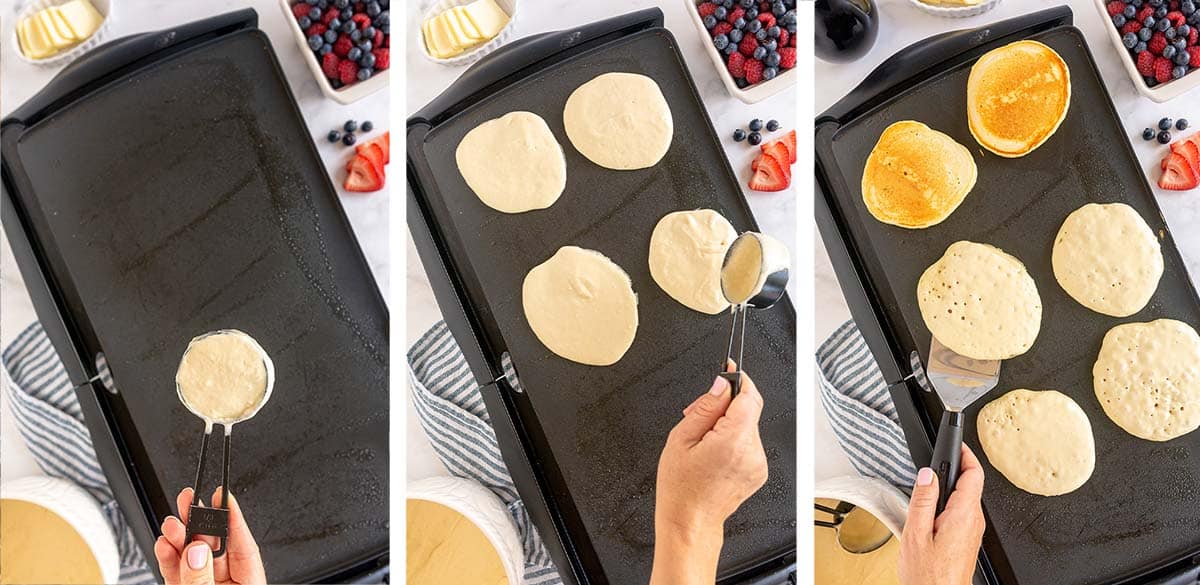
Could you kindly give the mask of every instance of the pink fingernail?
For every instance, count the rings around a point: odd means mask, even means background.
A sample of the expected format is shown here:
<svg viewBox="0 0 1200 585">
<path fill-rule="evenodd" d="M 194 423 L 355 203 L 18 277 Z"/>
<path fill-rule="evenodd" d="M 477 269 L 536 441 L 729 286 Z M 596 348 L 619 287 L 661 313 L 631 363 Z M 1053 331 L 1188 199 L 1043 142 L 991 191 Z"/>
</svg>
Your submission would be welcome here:
<svg viewBox="0 0 1200 585">
<path fill-rule="evenodd" d="M 920 469 L 917 475 L 917 485 L 922 487 L 932 485 L 934 474 L 931 468 L 926 467 Z"/>
<path fill-rule="evenodd" d="M 729 387 L 729 382 L 724 377 L 718 376 L 715 380 L 709 391 L 710 395 L 718 397 L 724 394 Z"/>
<path fill-rule="evenodd" d="M 198 570 L 203 569 L 206 565 L 209 552 L 209 546 L 205 543 L 201 543 L 190 548 L 187 553 L 189 566 L 194 570 Z"/>
</svg>

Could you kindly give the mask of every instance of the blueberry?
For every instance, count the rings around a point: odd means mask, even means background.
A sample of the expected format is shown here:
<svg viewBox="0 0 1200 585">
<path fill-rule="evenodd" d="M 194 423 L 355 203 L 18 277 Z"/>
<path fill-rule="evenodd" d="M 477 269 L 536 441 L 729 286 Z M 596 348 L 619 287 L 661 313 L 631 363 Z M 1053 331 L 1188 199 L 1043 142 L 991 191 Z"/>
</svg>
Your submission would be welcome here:
<svg viewBox="0 0 1200 585">
<path fill-rule="evenodd" d="M 749 133 L 747 139 L 750 145 L 760 145 L 762 138 L 760 132 L 753 131 Z"/>
<path fill-rule="evenodd" d="M 727 17 L 728 13 L 727 9 L 723 6 L 718 6 L 712 14 L 719 20 L 723 20 Z"/>
<path fill-rule="evenodd" d="M 755 118 L 749 122 L 748 126 L 750 130 L 756 132 L 761 130 L 763 126 L 762 120 Z"/>
<path fill-rule="evenodd" d="M 1148 15 L 1142 22 L 1144 29 L 1152 29 L 1157 23 L 1157 21 L 1153 15 Z"/>
<path fill-rule="evenodd" d="M 1148 76 L 1143 78 L 1148 87 L 1152 88 L 1158 85 L 1157 79 L 1153 76 Z"/>
<path fill-rule="evenodd" d="M 332 52 L 333 48 L 332 44 L 326 43 L 320 48 L 319 53 L 323 58 L 323 56 Z"/>
<path fill-rule="evenodd" d="M 728 33 L 728 37 L 731 43 L 740 43 L 743 38 L 743 32 L 737 29 L 733 29 Z"/>
<path fill-rule="evenodd" d="M 778 73 L 778 69 L 775 67 L 765 67 L 763 71 L 763 79 L 768 80 L 772 79 L 776 77 Z"/>
<path fill-rule="evenodd" d="M 781 61 L 781 57 L 779 53 L 772 51 L 765 57 L 764 64 L 769 67 L 778 67 Z"/>
<path fill-rule="evenodd" d="M 340 10 L 348 8 L 350 4 L 350 0 L 334 0 L 333 5 Z"/>
<path fill-rule="evenodd" d="M 1164 4 L 1164 0 L 1147 0 L 1148 4 L 1153 7 L 1159 7 L 1163 5 Z"/>
<path fill-rule="evenodd" d="M 756 0 L 740 0 L 739 5 L 744 9 L 748 9 L 756 5 Z"/>
<path fill-rule="evenodd" d="M 745 78 L 740 77 L 735 79 L 735 84 L 738 88 L 745 89 L 749 84 Z"/>
<path fill-rule="evenodd" d="M 354 13 L 353 8 L 346 8 L 340 13 L 340 17 L 343 22 L 350 21 Z"/>
<path fill-rule="evenodd" d="M 1173 28 L 1168 28 L 1164 31 L 1164 35 L 1168 41 L 1176 40 L 1177 36 L 1176 30 Z"/>
<path fill-rule="evenodd" d="M 794 36 L 796 34 L 797 30 L 797 26 L 795 23 L 791 23 L 787 25 L 786 29 L 789 33 L 790 34 Z"/>
<path fill-rule="evenodd" d="M 361 58 L 357 61 L 361 67 L 368 68 L 374 68 L 376 61 L 376 57 L 371 53 L 364 53 Z M 365 127 L 363 131 L 366 131 Z"/>
<path fill-rule="evenodd" d="M 350 37 L 352 41 L 356 43 L 362 40 L 362 34 L 360 30 L 356 29 L 350 32 Z"/>
<path fill-rule="evenodd" d="M 1134 33 L 1130 32 L 1125 34 L 1122 38 L 1122 42 L 1124 46 L 1128 49 L 1134 48 L 1139 41 L 1138 36 Z"/>
<path fill-rule="evenodd" d="M 364 37 L 372 39 L 376 36 L 376 27 L 369 25 L 363 29 L 363 33 Z"/>
<path fill-rule="evenodd" d="M 374 127 L 372 121 L 363 121 L 360 127 L 362 132 L 368 132 L 372 131 Z"/>
<path fill-rule="evenodd" d="M 1163 48 L 1162 57 L 1167 59 L 1171 59 L 1176 56 L 1178 50 L 1172 43 Z"/>
<path fill-rule="evenodd" d="M 356 61 L 362 56 L 362 50 L 358 47 L 352 47 L 347 54 L 347 57 L 349 60 Z"/>
<path fill-rule="evenodd" d="M 772 13 L 776 16 L 782 16 L 787 10 L 783 3 L 779 1 L 777 1 L 772 4 Z"/>
<path fill-rule="evenodd" d="M 1138 35 L 1139 39 L 1144 42 L 1148 42 L 1152 38 L 1153 32 L 1151 28 L 1145 27 L 1139 30 Z"/>
<path fill-rule="evenodd" d="M 1194 2 L 1186 0 L 1181 3 L 1180 11 L 1185 15 L 1190 15 L 1196 12 L 1197 8 Z"/>
<path fill-rule="evenodd" d="M 767 33 L 767 29 L 761 27 L 755 34 L 756 39 L 761 42 L 765 41 L 768 37 Z"/>
<path fill-rule="evenodd" d="M 780 26 L 772 26 L 767 29 L 768 36 L 772 38 L 779 38 L 781 31 Z"/>
<path fill-rule="evenodd" d="M 324 42 L 323 38 L 319 35 L 313 35 L 308 38 L 308 44 L 310 48 L 314 51 L 319 51 L 322 46 L 323 46 Z"/>
<path fill-rule="evenodd" d="M 390 14 L 388 10 L 383 10 L 379 15 L 374 18 L 374 25 L 380 28 L 383 29 L 390 25 Z M 385 29 L 385 35 L 387 32 Z"/>
<path fill-rule="evenodd" d="M 738 45 L 734 43 L 730 43 L 723 51 L 724 54 L 728 56 L 738 51 Z"/>
<path fill-rule="evenodd" d="M 318 0 L 305 0 L 305 3 L 311 6 L 315 6 L 318 4 Z"/>
<path fill-rule="evenodd" d="M 728 36 L 725 34 L 718 34 L 713 37 L 712 41 L 714 46 L 718 51 L 723 50 L 727 45 L 728 47 L 730 41 Z"/>
<path fill-rule="evenodd" d="M 341 32 L 348 34 L 355 30 L 356 26 L 354 22 L 350 20 L 344 20 L 341 26 Z"/>
<path fill-rule="evenodd" d="M 1139 41 L 1131 51 L 1136 55 L 1148 50 L 1148 46 L 1146 42 Z"/>
<path fill-rule="evenodd" d="M 1159 132 L 1157 136 L 1157 141 L 1161 144 L 1166 144 L 1170 143 L 1172 139 L 1172 134 L 1168 131 L 1164 130 Z"/>
<path fill-rule="evenodd" d="M 1184 24 L 1177 27 L 1176 32 L 1178 36 L 1184 38 L 1188 37 L 1191 31 L 1191 26 Z"/>
<path fill-rule="evenodd" d="M 1189 64 L 1191 57 L 1189 53 L 1185 52 L 1180 52 L 1175 55 L 1173 60 L 1176 65 L 1181 65 L 1185 66 Z"/>
<path fill-rule="evenodd" d="M 1165 19 L 1165 14 L 1163 14 L 1155 24 L 1155 29 L 1159 32 L 1164 32 L 1171 28 L 1171 22 Z"/>
<path fill-rule="evenodd" d="M 1179 79 L 1183 77 L 1188 73 L 1189 69 L 1186 65 L 1181 65 L 1173 68 L 1172 73 L 1172 79 Z"/>
<path fill-rule="evenodd" d="M 314 8 L 309 11 L 308 16 L 312 21 L 317 21 L 321 19 L 322 13 L 321 8 Z"/>
<path fill-rule="evenodd" d="M 1154 16 L 1159 19 L 1164 19 L 1169 12 L 1169 8 L 1165 5 L 1160 5 L 1156 10 Z"/>
<path fill-rule="evenodd" d="M 296 21 L 301 29 L 304 30 L 308 29 L 312 25 L 312 21 L 306 16 L 302 16 Z"/>
<path fill-rule="evenodd" d="M 1143 139 L 1148 141 L 1154 139 L 1157 133 L 1151 128 L 1145 128 L 1142 135 Z"/>
<path fill-rule="evenodd" d="M 1123 27 L 1127 23 L 1127 19 L 1121 14 L 1117 14 L 1112 17 L 1112 21 L 1115 26 L 1119 28 Z"/>
<path fill-rule="evenodd" d="M 1177 130 L 1182 131 L 1186 130 L 1189 126 L 1189 121 L 1183 118 L 1179 118 L 1176 122 L 1175 126 Z"/>
<path fill-rule="evenodd" d="M 780 128 L 780 124 L 777 120 L 771 119 L 766 124 L 766 129 L 771 132 L 775 132 Z"/>
<path fill-rule="evenodd" d="M 777 40 L 773 39 L 769 39 L 763 43 L 762 46 L 767 49 L 768 52 L 772 52 L 778 50 L 778 44 Z"/>
<path fill-rule="evenodd" d="M 753 58 L 760 61 L 764 59 L 767 55 L 768 51 L 765 47 L 760 45 L 754 51 L 752 55 Z"/>
<path fill-rule="evenodd" d="M 741 142 L 746 139 L 746 132 L 740 128 L 735 130 L 733 133 L 733 140 L 736 142 Z"/>
<path fill-rule="evenodd" d="M 762 27 L 762 22 L 757 20 L 751 20 L 748 24 L 746 28 L 747 32 L 753 33 L 757 33 Z"/>
<path fill-rule="evenodd" d="M 361 81 L 365 81 L 371 77 L 374 73 L 373 69 L 369 68 L 362 68 L 358 71 L 357 78 Z"/>
<path fill-rule="evenodd" d="M 358 46 L 364 53 L 368 53 L 374 48 L 372 40 L 363 40 Z"/>
<path fill-rule="evenodd" d="M 1136 7 L 1130 5 L 1126 5 L 1122 14 L 1127 18 L 1132 18 L 1136 15 L 1137 11 Z"/>
<path fill-rule="evenodd" d="M 350 133 L 354 132 L 358 130 L 358 123 L 354 120 L 347 120 L 343 126 L 343 131 Z"/>
<path fill-rule="evenodd" d="M 336 42 L 338 35 L 336 31 L 332 30 L 326 30 L 323 36 L 326 43 L 332 43 Z"/>
<path fill-rule="evenodd" d="M 346 133 L 342 138 L 343 145 L 350 146 L 356 143 L 356 136 L 352 133 Z"/>
<path fill-rule="evenodd" d="M 714 15 L 710 14 L 703 19 L 703 23 L 706 29 L 711 29 L 715 27 L 717 23 L 717 20 Z"/>
<path fill-rule="evenodd" d="M 327 134 L 327 139 L 330 143 L 334 143 L 338 142 L 341 138 L 341 134 L 336 130 L 332 130 Z"/>
<path fill-rule="evenodd" d="M 378 2 L 369 2 L 366 7 L 366 12 L 369 16 L 373 18 L 377 16 L 382 13 L 382 8 Z M 360 79 L 366 79 L 360 76 Z"/>
<path fill-rule="evenodd" d="M 732 24 L 733 28 L 739 32 L 744 29 L 748 25 L 744 17 L 738 17 Z"/>
<path fill-rule="evenodd" d="M 757 8 L 747 8 L 744 16 L 748 22 L 754 22 L 758 15 L 758 12 Z"/>
</svg>

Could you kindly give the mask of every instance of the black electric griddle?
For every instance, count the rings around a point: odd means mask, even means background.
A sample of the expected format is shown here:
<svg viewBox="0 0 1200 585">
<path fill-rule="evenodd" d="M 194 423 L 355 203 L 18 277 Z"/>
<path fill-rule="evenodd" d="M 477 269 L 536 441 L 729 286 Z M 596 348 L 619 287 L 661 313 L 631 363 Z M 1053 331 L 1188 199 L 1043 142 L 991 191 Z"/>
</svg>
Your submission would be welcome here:
<svg viewBox="0 0 1200 585">
<path fill-rule="evenodd" d="M 651 279 L 647 264 L 649 236 L 662 215 L 675 211 L 710 207 L 725 215 L 739 231 L 755 229 L 754 219 L 714 132 L 671 34 L 662 27 L 662 12 L 652 8 L 568 30 L 521 39 L 484 58 L 431 103 L 408 119 L 409 224 L 441 309 L 480 386 L 510 472 L 565 581 L 572 584 L 636 583 L 648 581 L 652 559 L 655 474 L 659 454 L 683 407 L 710 386 L 727 349 L 729 315 L 708 316 L 689 310 L 665 295 Z M 751 312 L 745 363 L 767 402 L 760 428 L 770 464 L 770 481 L 729 520 L 719 570 L 721 582 L 785 583 L 795 561 L 794 309 L 786 299 L 771 310 Z M 556 357 L 537 340 L 524 318 L 520 288 L 527 272 L 564 245 L 577 245 L 603 252 L 629 273 L 639 300 L 639 329 L 633 345 L 617 365 L 589 367 Z M 636 72 L 655 78 L 671 106 L 675 132 L 669 153 L 652 169 L 622 172 L 602 169 L 573 149 L 563 129 L 562 108 L 572 90 L 599 74 L 614 71 Z M 545 119 L 563 148 L 567 163 L 567 185 L 561 198 L 549 209 L 511 215 L 490 210 L 472 193 L 457 170 L 454 153 L 461 138 L 476 125 L 515 110 L 532 111 Z M 510 357 L 519 378 L 518 390 L 502 375 L 504 355 Z"/>
<path fill-rule="evenodd" d="M 77 60 L 2 123 L 3 223 L 39 316 L 74 384 L 100 461 L 114 493 L 149 563 L 161 520 L 174 512 L 175 494 L 193 482 L 203 423 L 177 400 L 173 374 L 191 337 L 212 330 L 237 327 L 255 337 L 275 361 L 276 381 L 272 398 L 253 419 L 237 425 L 233 440 L 231 484 L 259 544 L 271 583 L 383 579 L 388 557 L 388 313 L 269 43 L 250 9 L 166 30 L 114 40 Z M 111 371 L 115 393 L 106 390 L 97 377 L 96 357 L 102 353 Z"/>
<path fill-rule="evenodd" d="M 1043 305 L 1042 330 L 1030 353 L 1004 362 L 998 387 L 967 410 L 966 441 L 983 460 L 987 478 L 983 503 L 988 522 L 981 559 L 981 573 L 990 584 L 1196 583 L 1200 558 L 1200 432 L 1162 443 L 1140 440 L 1119 429 L 1104 413 L 1093 392 L 1091 370 L 1105 332 L 1117 324 L 1171 317 L 1200 327 L 1200 302 L 1081 32 L 1072 26 L 1070 9 L 1060 7 L 970 30 L 944 34 L 912 45 L 883 63 L 855 90 L 816 120 L 817 223 L 852 312 L 890 386 L 915 462 L 927 465 L 941 407 L 935 393 L 923 391 L 913 376 L 912 355 L 925 364 L 930 340 L 914 295 L 920 275 L 954 241 L 965 239 L 996 245 L 1023 261 L 1037 284 Z M 1014 388 L 1055 389 L 1070 395 L 1089 415 L 1097 447 L 1095 474 L 1076 492 L 1052 498 L 1032 495 L 1015 488 L 983 458 L 974 423 L 979 407 Z M 1166 268 L 1153 301 L 1135 316 L 1118 320 L 1095 313 L 1071 299 L 1054 280 L 1050 257 L 1054 237 L 1067 214 L 1089 202 L 1123 202 L 1135 208 L 1160 238 Z M 1050 45 L 1065 59 L 1071 71 L 1072 95 L 1068 116 L 1051 140 L 1024 158 L 1004 159 L 981 148 L 967 129 L 965 90 L 971 64 L 984 52 L 1026 37 Z M 951 136 L 971 149 L 980 170 L 977 185 L 958 210 L 942 223 L 926 230 L 908 230 L 874 221 L 862 203 L 860 179 L 866 158 L 886 125 L 913 118 Z"/>
</svg>

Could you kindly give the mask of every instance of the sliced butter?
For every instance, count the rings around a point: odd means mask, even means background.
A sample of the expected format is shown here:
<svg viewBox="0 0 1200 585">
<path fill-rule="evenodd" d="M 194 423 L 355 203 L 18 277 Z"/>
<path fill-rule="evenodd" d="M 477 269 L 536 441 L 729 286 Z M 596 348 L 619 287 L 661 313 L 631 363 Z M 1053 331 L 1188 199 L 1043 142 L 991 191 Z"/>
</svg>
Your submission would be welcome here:
<svg viewBox="0 0 1200 585">
<path fill-rule="evenodd" d="M 78 37 L 68 24 L 59 7 L 51 7 L 45 11 L 49 13 L 54 26 L 60 35 L 64 37 L 69 38 L 73 41 L 81 41 L 85 38 Z"/>
<path fill-rule="evenodd" d="M 482 33 L 467 16 L 465 8 L 461 6 L 456 6 L 450 11 L 453 17 L 469 38 L 475 41 L 483 41 L 488 39 Z"/>
<path fill-rule="evenodd" d="M 431 31 L 435 39 L 435 43 L 443 49 L 443 54 L 439 58 L 447 58 L 455 56 L 462 52 L 461 47 L 456 46 L 451 32 L 448 25 L 444 19 L 435 18 L 433 23 L 431 23 Z"/>
<path fill-rule="evenodd" d="M 440 20 L 444 22 L 448 30 L 455 49 L 464 50 L 476 44 L 475 40 L 470 38 L 457 19 L 451 11 L 447 11 L 436 17 Z"/>
<path fill-rule="evenodd" d="M 89 0 L 73 0 L 59 7 L 60 13 L 76 38 L 85 39 L 93 34 L 101 25 L 104 17 L 94 7 Z"/>
<path fill-rule="evenodd" d="M 22 20 L 17 23 L 16 30 L 20 47 L 21 53 L 30 57 L 33 51 L 27 33 L 27 20 Z"/>
<path fill-rule="evenodd" d="M 509 21 L 509 16 L 492 0 L 476 0 L 465 7 L 465 12 L 468 18 L 481 33 L 485 37 L 490 39 L 499 34 Z"/>
<path fill-rule="evenodd" d="M 50 10 L 42 10 L 36 14 L 37 23 L 56 52 L 73 45 L 74 41 L 71 35 L 66 36 L 62 35 L 55 25 Z"/>
<path fill-rule="evenodd" d="M 26 19 L 21 23 L 25 30 L 26 38 L 28 39 L 30 51 L 27 56 L 34 59 L 44 59 L 58 52 L 53 47 L 45 33 L 40 26 L 39 21 L 36 17 L 31 17 Z"/>
</svg>

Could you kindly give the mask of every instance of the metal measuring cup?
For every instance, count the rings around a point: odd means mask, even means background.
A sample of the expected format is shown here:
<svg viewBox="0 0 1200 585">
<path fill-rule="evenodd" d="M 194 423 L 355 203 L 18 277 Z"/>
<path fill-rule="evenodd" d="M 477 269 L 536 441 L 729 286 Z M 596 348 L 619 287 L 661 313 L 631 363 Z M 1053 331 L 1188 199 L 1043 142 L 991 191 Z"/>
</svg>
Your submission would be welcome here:
<svg viewBox="0 0 1200 585">
<path fill-rule="evenodd" d="M 741 384 L 747 314 L 749 309 L 766 309 L 778 302 L 785 292 L 789 277 L 790 256 L 786 247 L 780 241 L 761 233 L 748 231 L 736 237 L 726 252 L 721 271 L 721 282 L 722 294 L 731 305 L 732 324 L 726 359 L 718 375 L 730 382 L 733 397 L 737 395 Z M 736 372 L 725 372 L 727 365 L 733 356 L 735 339 L 737 344 Z M 746 283 L 746 277 L 753 278 L 749 287 L 739 286 Z"/>
<path fill-rule="evenodd" d="M 188 401 L 178 380 L 178 369 L 176 380 L 177 396 L 186 408 L 205 423 L 196 476 L 186 529 L 185 543 L 191 543 L 197 535 L 213 536 L 218 539 L 219 546 L 213 552 L 214 559 L 225 554 L 229 523 L 228 495 L 229 491 L 229 469 L 232 425 L 252 418 L 270 398 L 275 380 L 273 363 L 264 349 L 250 336 L 236 329 L 224 329 L 206 333 L 191 339 L 180 361 L 180 369 L 188 353 L 200 340 L 217 335 L 234 335 L 246 342 L 260 354 L 266 371 L 266 388 L 258 402 L 235 419 L 213 419 L 198 410 Z M 206 455 L 213 429 L 217 423 L 224 427 L 222 478 L 221 483 L 222 493 L 220 507 L 205 507 L 201 492 L 201 481 L 204 475 Z"/>
</svg>

